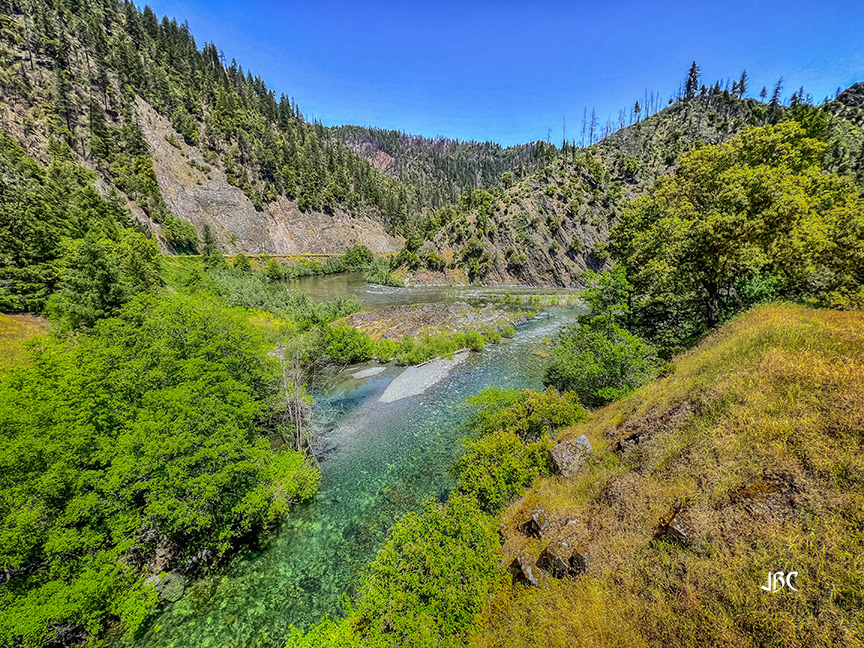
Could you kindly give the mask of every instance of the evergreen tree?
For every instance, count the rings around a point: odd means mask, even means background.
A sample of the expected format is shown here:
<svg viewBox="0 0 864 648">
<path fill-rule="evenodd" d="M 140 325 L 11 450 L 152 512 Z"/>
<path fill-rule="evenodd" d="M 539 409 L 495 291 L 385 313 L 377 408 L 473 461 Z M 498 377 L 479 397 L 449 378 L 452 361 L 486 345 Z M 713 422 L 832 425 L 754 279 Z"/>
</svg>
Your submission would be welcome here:
<svg viewBox="0 0 864 648">
<path fill-rule="evenodd" d="M 748 88 L 748 78 L 746 70 L 743 70 L 739 81 L 738 82 L 738 96 L 742 97 L 747 94 Z"/>
<path fill-rule="evenodd" d="M 62 274 L 58 293 L 54 296 L 49 304 L 49 310 L 67 325 L 73 328 L 90 328 L 100 319 L 113 315 L 129 297 L 121 279 L 121 268 L 112 252 L 110 242 L 98 239 L 92 232 L 85 237 Z"/>
<path fill-rule="evenodd" d="M 694 60 L 688 72 L 687 79 L 685 85 L 685 99 L 690 99 L 696 96 L 699 88 L 700 69 Z"/>
</svg>

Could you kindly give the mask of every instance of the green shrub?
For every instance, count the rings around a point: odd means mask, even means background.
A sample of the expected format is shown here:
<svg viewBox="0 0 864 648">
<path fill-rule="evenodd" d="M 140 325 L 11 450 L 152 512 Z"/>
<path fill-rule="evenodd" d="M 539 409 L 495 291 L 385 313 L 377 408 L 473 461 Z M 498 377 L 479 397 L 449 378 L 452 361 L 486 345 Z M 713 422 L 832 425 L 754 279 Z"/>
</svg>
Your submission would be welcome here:
<svg viewBox="0 0 864 648">
<path fill-rule="evenodd" d="M 479 439 L 466 441 L 466 453 L 455 466 L 458 477 L 457 492 L 475 499 L 482 510 L 488 513 L 495 513 L 520 494 L 541 474 L 548 474 L 548 452 L 553 442 L 546 436 L 539 440 L 525 444 L 518 435 L 510 431 L 500 430 Z"/>
<path fill-rule="evenodd" d="M 597 317 L 594 324 L 572 325 L 560 333 L 552 352 L 552 362 L 546 369 L 544 383 L 553 386 L 559 390 L 575 392 L 581 401 L 590 407 L 597 407 L 627 395 L 653 377 L 657 361 L 655 349 L 647 342 L 614 323 Z"/>
<path fill-rule="evenodd" d="M 357 643 L 372 648 L 454 646 L 461 645 L 461 637 L 477 624 L 493 584 L 503 570 L 499 565 L 501 555 L 494 519 L 483 514 L 471 499 L 452 495 L 447 504 L 428 503 L 422 513 L 409 513 L 395 524 L 388 539 L 369 568 L 366 581 L 361 591 L 361 598 L 352 616 L 352 624 L 359 639 Z"/>
<path fill-rule="evenodd" d="M 362 245 L 355 245 L 346 251 L 343 258 L 345 264 L 349 269 L 356 270 L 368 267 L 375 259 L 374 253 L 367 247 Z"/>
<path fill-rule="evenodd" d="M 587 420 L 587 413 L 574 392 L 560 394 L 551 386 L 544 392 L 529 390 L 500 389 L 493 387 L 469 398 L 468 403 L 479 408 L 472 419 L 471 426 L 477 436 L 489 434 L 499 431 L 511 432 L 527 440 L 541 439 L 544 435 L 554 435 L 557 430 Z"/>
<path fill-rule="evenodd" d="M 505 325 L 501 330 L 501 336 L 506 339 L 511 339 L 515 337 L 517 333 L 516 329 L 509 325 Z"/>
<path fill-rule="evenodd" d="M 339 326 L 326 328 L 324 341 L 326 355 L 335 362 L 342 364 L 349 364 L 362 361 L 372 357 L 374 349 L 374 343 L 366 333 L 350 326 Z"/>
<path fill-rule="evenodd" d="M 493 344 L 500 344 L 502 335 L 495 329 L 487 329 L 482 333 L 486 343 Z"/>
<path fill-rule="evenodd" d="M 395 341 L 387 339 L 382 339 L 375 342 L 374 346 L 373 355 L 382 361 L 387 362 L 391 360 L 395 355 L 399 346 Z"/>
</svg>

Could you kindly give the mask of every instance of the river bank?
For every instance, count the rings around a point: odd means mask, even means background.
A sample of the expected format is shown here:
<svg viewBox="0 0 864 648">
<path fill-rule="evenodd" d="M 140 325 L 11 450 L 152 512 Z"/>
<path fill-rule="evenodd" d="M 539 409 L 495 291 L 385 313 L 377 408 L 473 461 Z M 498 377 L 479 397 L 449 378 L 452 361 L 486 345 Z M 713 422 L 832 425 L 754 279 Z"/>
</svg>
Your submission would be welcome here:
<svg viewBox="0 0 864 648">
<path fill-rule="evenodd" d="M 472 410 L 464 404 L 467 397 L 488 387 L 540 388 L 544 364 L 532 353 L 572 317 L 572 311 L 560 309 L 522 324 L 515 339 L 466 356 L 426 389 L 392 401 L 381 400 L 390 385 L 408 370 L 392 365 L 362 365 L 356 369 L 323 374 L 311 389 L 317 401 L 314 417 L 324 432 L 315 442 L 316 455 L 322 459 L 322 482 L 318 497 L 308 505 L 297 507 L 264 547 L 242 549 L 224 569 L 200 579 L 175 603 L 166 603 L 144 632 L 136 638 L 124 638 L 120 645 L 146 648 L 191 646 L 282 647 L 292 625 L 304 629 L 328 613 L 333 619 L 342 615 L 342 597 L 353 593 L 367 563 L 372 559 L 396 517 L 419 509 L 426 499 L 445 499 L 453 483 L 448 469 L 461 452 L 462 427 Z"/>
</svg>

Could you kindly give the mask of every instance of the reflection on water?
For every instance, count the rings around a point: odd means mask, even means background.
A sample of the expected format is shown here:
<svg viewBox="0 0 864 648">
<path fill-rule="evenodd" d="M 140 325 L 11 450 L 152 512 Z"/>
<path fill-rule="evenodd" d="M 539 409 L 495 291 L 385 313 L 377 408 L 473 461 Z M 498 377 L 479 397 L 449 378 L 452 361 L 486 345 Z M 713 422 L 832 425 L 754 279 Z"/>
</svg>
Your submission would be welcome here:
<svg viewBox="0 0 864 648">
<path fill-rule="evenodd" d="M 457 301 L 466 301 L 470 303 L 481 303 L 491 298 L 509 293 L 513 295 L 573 295 L 577 291 L 561 288 L 540 288 L 524 286 L 493 287 L 487 286 L 427 286 L 393 287 L 366 283 L 361 272 L 302 277 L 288 283 L 291 289 L 304 291 L 317 300 L 330 299 L 340 296 L 344 297 L 357 296 L 364 310 L 373 310 L 392 305 L 407 305 L 417 303 L 451 303 Z"/>
<path fill-rule="evenodd" d="M 232 559 L 224 573 L 198 582 L 179 602 L 165 606 L 141 637 L 123 639 L 122 644 L 146 647 L 283 648 L 291 624 L 304 629 L 327 613 L 334 619 L 342 614 L 341 596 L 354 594 L 364 565 L 373 558 L 395 518 L 420 507 L 423 501 L 433 498 L 444 501 L 453 483 L 447 469 L 459 455 L 464 423 L 471 412 L 463 403 L 468 396 L 493 385 L 520 388 L 540 388 L 544 362 L 532 354 L 545 337 L 570 320 L 573 311 L 559 310 L 522 325 L 516 339 L 476 354 L 424 394 L 385 405 L 376 400 L 401 368 L 389 365 L 384 372 L 359 381 L 346 372 L 328 378 L 316 387 L 317 414 L 328 430 L 317 443 L 318 454 L 323 454 L 321 491 L 314 502 L 295 509 L 267 546 L 254 551 L 247 549 Z"/>
</svg>

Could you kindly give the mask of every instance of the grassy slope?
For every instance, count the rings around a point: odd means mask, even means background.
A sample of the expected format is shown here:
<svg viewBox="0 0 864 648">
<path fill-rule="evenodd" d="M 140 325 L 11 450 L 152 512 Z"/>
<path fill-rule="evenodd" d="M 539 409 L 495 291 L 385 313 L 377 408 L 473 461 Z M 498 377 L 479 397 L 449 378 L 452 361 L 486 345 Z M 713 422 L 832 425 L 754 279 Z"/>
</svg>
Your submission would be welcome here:
<svg viewBox="0 0 864 648">
<path fill-rule="evenodd" d="M 0 371 L 21 363 L 27 355 L 23 346 L 24 342 L 46 331 L 46 321 L 41 318 L 29 315 L 8 315 L 0 314 Z"/>
<path fill-rule="evenodd" d="M 552 521 L 552 535 L 559 532 L 588 555 L 588 573 L 572 580 L 548 580 L 540 589 L 504 584 L 485 611 L 482 631 L 474 640 L 474 646 L 864 646 L 864 345 L 864 314 L 777 306 L 762 307 L 741 316 L 677 360 L 676 372 L 597 412 L 589 422 L 561 433 L 563 438 L 587 434 L 597 454 L 592 465 L 575 479 L 546 478 L 504 512 L 506 562 L 524 549 L 536 556 L 547 541 L 528 539 L 516 530 L 517 523 L 534 507 L 544 508 Z M 691 539 L 689 547 L 651 538 L 660 521 L 682 504 L 681 520 Z M 798 571 L 797 592 L 762 592 L 768 571 Z M 638 444 L 619 453 L 616 442 L 637 432 L 644 434 Z"/>
</svg>

